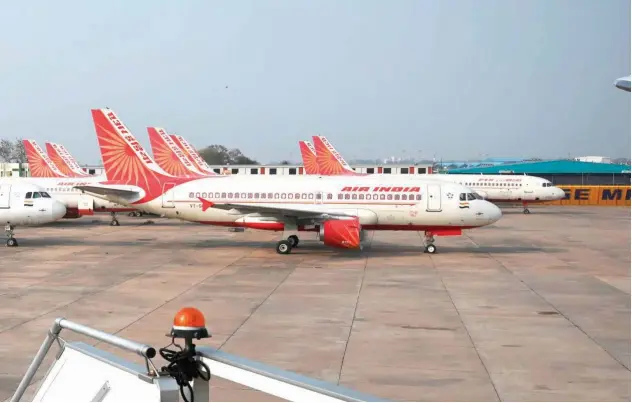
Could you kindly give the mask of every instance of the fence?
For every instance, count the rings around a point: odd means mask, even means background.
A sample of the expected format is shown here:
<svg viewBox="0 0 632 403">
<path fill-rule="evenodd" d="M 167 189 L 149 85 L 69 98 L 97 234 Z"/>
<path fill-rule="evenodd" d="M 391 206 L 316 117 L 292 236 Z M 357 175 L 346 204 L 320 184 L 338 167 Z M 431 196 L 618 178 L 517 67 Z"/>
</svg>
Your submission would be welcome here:
<svg viewBox="0 0 632 403">
<path fill-rule="evenodd" d="M 555 201 L 547 202 L 544 204 L 551 205 L 583 205 L 616 206 L 631 206 L 631 186 L 607 186 L 559 185 L 560 188 L 563 189 L 566 195 L 564 199 Z"/>
</svg>

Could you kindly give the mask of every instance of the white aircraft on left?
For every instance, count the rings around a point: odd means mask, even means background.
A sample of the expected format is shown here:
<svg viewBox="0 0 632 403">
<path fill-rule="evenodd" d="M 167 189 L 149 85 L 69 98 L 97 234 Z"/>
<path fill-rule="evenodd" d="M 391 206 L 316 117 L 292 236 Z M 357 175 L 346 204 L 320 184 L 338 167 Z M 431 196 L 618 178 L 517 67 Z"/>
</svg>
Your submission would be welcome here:
<svg viewBox="0 0 632 403">
<path fill-rule="evenodd" d="M 16 226 L 24 226 L 45 224 L 59 220 L 66 214 L 66 206 L 59 201 L 54 199 L 41 187 L 26 181 L 22 178 L 2 178 L 0 181 L 0 222 L 5 223 L 5 232 L 8 238 L 6 244 L 11 247 L 18 246 L 18 242 L 14 237 L 14 230 Z"/>
</svg>

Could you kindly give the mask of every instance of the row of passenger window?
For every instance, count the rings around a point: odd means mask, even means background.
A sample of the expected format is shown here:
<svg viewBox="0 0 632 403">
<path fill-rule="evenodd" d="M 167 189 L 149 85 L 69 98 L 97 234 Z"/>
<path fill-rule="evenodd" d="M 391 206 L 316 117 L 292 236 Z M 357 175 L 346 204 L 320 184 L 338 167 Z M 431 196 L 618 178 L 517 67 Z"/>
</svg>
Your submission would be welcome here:
<svg viewBox="0 0 632 403">
<path fill-rule="evenodd" d="M 231 199 L 284 200 L 320 200 L 324 194 L 327 200 L 334 200 L 334 194 L 330 193 L 325 194 L 317 193 L 256 193 L 210 192 L 190 192 L 188 198 L 199 198 Z M 421 200 L 421 194 L 377 193 L 337 193 L 337 200 Z"/>
<path fill-rule="evenodd" d="M 460 182 L 459 184 L 470 187 L 522 187 L 522 183 L 508 182 L 499 183 L 489 182 L 469 182 L 464 183 Z"/>
</svg>

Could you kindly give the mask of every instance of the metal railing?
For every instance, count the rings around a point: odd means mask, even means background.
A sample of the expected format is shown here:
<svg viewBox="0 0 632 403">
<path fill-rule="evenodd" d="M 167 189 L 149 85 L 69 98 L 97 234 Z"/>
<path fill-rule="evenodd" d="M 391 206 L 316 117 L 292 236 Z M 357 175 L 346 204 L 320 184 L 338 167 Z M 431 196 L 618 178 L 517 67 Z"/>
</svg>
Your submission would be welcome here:
<svg viewBox="0 0 632 403">
<path fill-rule="evenodd" d="M 314 401 L 331 402 L 354 401 L 386 401 L 382 399 L 333 384 L 284 370 L 209 347 L 196 347 L 197 357 L 209 367 L 211 377 L 219 377 L 289 401 Z M 48 332 L 45 339 L 27 370 L 11 400 L 13 402 L 20 401 L 54 342 L 57 341 L 62 349 L 62 343 L 73 345 L 60 339 L 59 335 L 63 329 L 77 333 L 139 355 L 145 359 L 147 372 L 142 377 L 158 380 L 155 384 L 160 388 L 161 384 L 160 379 L 166 378 L 171 379 L 168 374 L 159 372 L 151 361 L 157 353 L 153 347 L 82 325 L 59 317 Z M 193 381 L 194 395 L 197 401 L 210 401 L 210 382 L 198 378 Z"/>
</svg>

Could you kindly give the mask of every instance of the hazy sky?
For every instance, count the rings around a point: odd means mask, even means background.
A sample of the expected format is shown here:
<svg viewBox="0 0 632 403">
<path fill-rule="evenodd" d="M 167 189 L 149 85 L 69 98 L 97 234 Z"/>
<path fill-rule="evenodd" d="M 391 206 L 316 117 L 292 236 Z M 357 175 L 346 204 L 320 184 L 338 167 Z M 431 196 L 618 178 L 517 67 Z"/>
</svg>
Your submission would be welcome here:
<svg viewBox="0 0 632 403">
<path fill-rule="evenodd" d="M 630 94 L 612 86 L 615 79 L 630 74 L 630 0 L 416 0 L 360 0 L 264 1 L 152 0 L 64 1 L 3 1 L 0 49 L 0 138 L 22 137 L 63 143 L 83 163 L 97 163 L 100 156 L 89 109 L 107 106 L 114 109 L 144 145 L 149 146 L 145 126 L 156 125 L 182 135 L 199 148 L 217 143 L 240 148 L 245 154 L 263 162 L 300 157 L 297 141 L 318 134 L 326 135 L 347 159 L 398 156 L 457 158 L 604 155 L 614 157 L 630 155 Z"/>
</svg>

